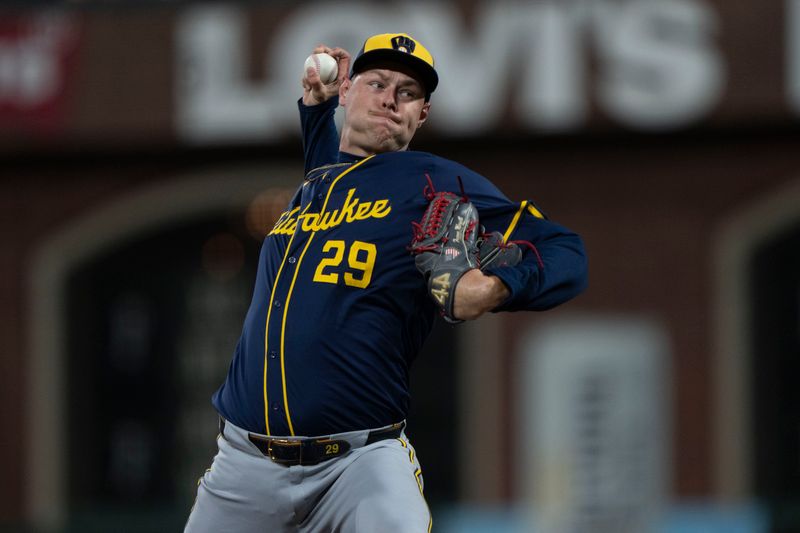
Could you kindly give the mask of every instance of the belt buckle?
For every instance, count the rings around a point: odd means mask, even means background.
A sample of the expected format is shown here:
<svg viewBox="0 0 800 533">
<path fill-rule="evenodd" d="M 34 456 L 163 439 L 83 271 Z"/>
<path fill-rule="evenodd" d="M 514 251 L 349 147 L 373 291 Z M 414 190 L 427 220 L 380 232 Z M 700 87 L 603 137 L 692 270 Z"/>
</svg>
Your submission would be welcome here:
<svg viewBox="0 0 800 533">
<path fill-rule="evenodd" d="M 269 458 L 274 462 L 281 464 L 289 464 L 293 463 L 300 464 L 302 461 L 302 442 L 297 440 L 281 439 L 268 439 L 267 449 Z M 275 457 L 272 446 L 274 444 L 278 444 L 282 446 L 295 446 L 299 447 L 297 460 L 289 459 L 283 459 Z"/>
</svg>

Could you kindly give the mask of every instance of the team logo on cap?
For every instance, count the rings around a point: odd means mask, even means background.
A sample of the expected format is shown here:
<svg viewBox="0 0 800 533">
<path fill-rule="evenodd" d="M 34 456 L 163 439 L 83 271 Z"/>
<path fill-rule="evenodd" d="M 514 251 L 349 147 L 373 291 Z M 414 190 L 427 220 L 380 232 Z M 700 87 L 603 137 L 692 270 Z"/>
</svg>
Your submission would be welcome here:
<svg viewBox="0 0 800 533">
<path fill-rule="evenodd" d="M 391 42 L 393 49 L 402 52 L 406 53 L 413 54 L 416 44 L 410 37 L 399 35 L 392 38 Z"/>
</svg>

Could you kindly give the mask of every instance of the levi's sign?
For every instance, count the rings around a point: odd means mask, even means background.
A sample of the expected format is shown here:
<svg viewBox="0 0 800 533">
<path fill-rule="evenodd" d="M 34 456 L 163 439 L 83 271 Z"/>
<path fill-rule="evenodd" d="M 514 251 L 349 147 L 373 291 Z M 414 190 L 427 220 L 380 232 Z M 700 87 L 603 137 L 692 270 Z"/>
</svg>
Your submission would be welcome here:
<svg viewBox="0 0 800 533">
<path fill-rule="evenodd" d="M 456 5 L 444 2 L 379 4 L 354 2 L 302 5 L 292 10 L 269 34 L 260 64 L 265 66 L 262 80 L 247 78 L 250 49 L 246 38 L 258 29 L 250 27 L 246 9 L 231 5 L 201 5 L 183 10 L 176 27 L 176 127 L 183 140 L 198 143 L 264 141 L 298 134 L 296 99 L 300 98 L 303 60 L 317 43 L 342 46 L 355 53 L 369 34 L 397 27 L 412 34 L 434 53 L 441 82 L 433 97 L 431 126 L 440 134 L 454 136 L 486 134 L 512 124 L 516 130 L 539 132 L 577 132 L 599 119 L 633 130 L 667 131 L 689 126 L 708 118 L 721 103 L 726 87 L 726 63 L 720 49 L 721 21 L 711 4 L 704 0 L 578 0 L 567 2 L 545 0 L 527 3 L 503 1 L 478 3 L 468 25 Z M 800 83 L 792 83 L 794 97 L 800 102 Z M 789 7 L 797 7 L 799 0 L 787 0 Z"/>
</svg>

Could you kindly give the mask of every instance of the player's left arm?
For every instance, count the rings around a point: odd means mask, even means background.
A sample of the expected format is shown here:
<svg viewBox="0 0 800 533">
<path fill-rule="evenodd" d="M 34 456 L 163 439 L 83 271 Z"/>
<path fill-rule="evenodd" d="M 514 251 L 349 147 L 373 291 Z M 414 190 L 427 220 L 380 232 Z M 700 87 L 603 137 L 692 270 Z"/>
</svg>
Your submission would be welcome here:
<svg viewBox="0 0 800 533">
<path fill-rule="evenodd" d="M 522 247 L 524 255 L 520 263 L 513 266 L 502 266 L 468 272 L 459 280 L 454 297 L 454 315 L 461 320 L 474 319 L 489 311 L 546 310 L 572 299 L 585 289 L 587 284 L 587 262 L 584 247 L 580 237 L 564 227 L 536 217 L 526 210 L 515 228 L 507 234 L 506 242 L 523 241 L 531 245 L 520 242 L 516 245 Z M 481 216 L 481 223 L 494 230 L 499 227 L 491 218 Z"/>
<path fill-rule="evenodd" d="M 522 261 L 513 266 L 498 266 L 468 272 L 459 280 L 454 297 L 454 315 L 461 319 L 473 319 L 488 311 L 546 310 L 568 301 L 582 292 L 587 286 L 587 259 L 582 239 L 573 231 L 548 219 L 536 205 L 530 201 L 512 202 L 489 181 L 465 167 L 447 161 L 434 171 L 442 177 L 437 184 L 438 189 L 456 190 L 457 184 L 454 175 L 461 176 L 468 196 L 478 210 L 481 224 L 487 232 L 498 231 L 506 244 L 516 241 L 523 251 Z"/>
<path fill-rule="evenodd" d="M 530 202 L 525 201 L 506 207 L 499 206 L 495 209 L 485 209 L 481 215 L 485 228 L 502 232 L 504 243 L 517 243 L 525 253 L 519 265 L 488 268 L 483 273 L 500 279 L 509 291 L 504 301 L 491 311 L 546 310 L 570 300 L 586 289 L 588 280 L 588 264 L 584 245 L 581 237 L 570 229 L 546 219 L 540 210 Z M 513 206 L 516 211 L 512 216 L 508 209 Z"/>
<path fill-rule="evenodd" d="M 485 274 L 480 269 L 474 269 L 467 272 L 460 278 L 456 287 L 453 305 L 453 315 L 460 320 L 473 320 L 490 311 L 494 310 L 507 300 L 510 295 L 510 291 L 503 281 L 497 276 Z"/>
</svg>

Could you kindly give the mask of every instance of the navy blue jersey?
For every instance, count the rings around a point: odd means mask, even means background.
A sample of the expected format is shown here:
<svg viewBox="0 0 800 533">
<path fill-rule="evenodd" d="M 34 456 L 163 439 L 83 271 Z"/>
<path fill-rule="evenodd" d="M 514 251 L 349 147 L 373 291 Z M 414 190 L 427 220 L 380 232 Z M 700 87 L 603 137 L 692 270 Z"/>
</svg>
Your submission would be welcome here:
<svg viewBox="0 0 800 533">
<path fill-rule="evenodd" d="M 383 426 L 405 419 L 409 406 L 409 367 L 430 331 L 437 311 L 406 247 L 412 239 L 411 221 L 419 221 L 428 203 L 422 193 L 429 175 L 437 190 L 459 191 L 459 176 L 486 229 L 501 231 L 507 239 L 524 239 L 534 244 L 538 253 L 527 252 L 520 265 L 492 270 L 510 289 L 510 296 L 496 311 L 544 310 L 576 296 L 586 285 L 586 263 L 582 242 L 576 234 L 546 219 L 532 202 L 511 202 L 487 179 L 457 163 L 427 153 L 410 151 L 388 153 L 362 158 L 335 151 L 338 143 L 331 112 L 336 102 L 301 109 L 308 173 L 288 206 L 265 239 L 261 251 L 254 293 L 226 380 L 212 400 L 221 415 L 249 431 L 278 436 L 314 436 Z"/>
</svg>

